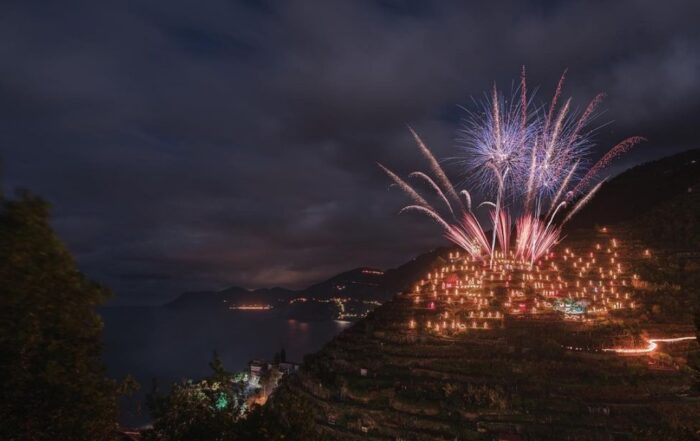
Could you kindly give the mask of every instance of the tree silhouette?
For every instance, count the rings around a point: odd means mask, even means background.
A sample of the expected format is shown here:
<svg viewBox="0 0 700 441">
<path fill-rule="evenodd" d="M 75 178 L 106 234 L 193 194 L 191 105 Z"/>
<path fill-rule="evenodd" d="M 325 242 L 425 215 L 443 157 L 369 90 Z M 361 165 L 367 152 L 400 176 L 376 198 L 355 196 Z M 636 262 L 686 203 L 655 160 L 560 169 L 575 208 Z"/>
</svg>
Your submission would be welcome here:
<svg viewBox="0 0 700 441">
<path fill-rule="evenodd" d="M 0 196 L 0 377 L 0 440 L 106 440 L 115 437 L 118 384 L 106 378 L 101 360 L 101 320 L 95 310 L 107 297 L 107 290 L 88 280 L 77 270 L 74 260 L 49 225 L 49 206 L 45 201 L 27 192 L 20 192 L 14 201 Z"/>
</svg>

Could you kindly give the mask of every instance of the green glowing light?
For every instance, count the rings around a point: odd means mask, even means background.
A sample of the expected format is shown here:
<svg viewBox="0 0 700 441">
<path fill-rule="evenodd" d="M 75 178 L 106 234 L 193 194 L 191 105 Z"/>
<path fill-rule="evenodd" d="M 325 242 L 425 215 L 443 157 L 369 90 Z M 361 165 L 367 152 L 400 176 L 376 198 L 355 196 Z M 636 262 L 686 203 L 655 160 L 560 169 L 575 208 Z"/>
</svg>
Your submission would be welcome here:
<svg viewBox="0 0 700 441">
<path fill-rule="evenodd" d="M 574 301 L 576 300 L 565 298 L 567 299 L 560 299 L 556 300 L 553 306 L 554 309 L 563 312 L 567 314 L 573 314 L 575 315 L 584 314 L 586 311 L 587 302 L 583 301 Z"/>
<path fill-rule="evenodd" d="M 220 411 L 228 407 L 229 403 L 228 397 L 223 393 L 221 393 L 218 397 L 215 403 L 215 408 Z"/>
</svg>

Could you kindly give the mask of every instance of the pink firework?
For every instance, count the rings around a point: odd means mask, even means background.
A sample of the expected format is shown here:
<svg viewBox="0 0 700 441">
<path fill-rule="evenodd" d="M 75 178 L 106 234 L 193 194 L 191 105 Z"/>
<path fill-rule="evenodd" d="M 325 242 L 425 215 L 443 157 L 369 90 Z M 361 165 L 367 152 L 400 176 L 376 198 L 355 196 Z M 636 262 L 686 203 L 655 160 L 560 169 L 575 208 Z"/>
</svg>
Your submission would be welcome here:
<svg viewBox="0 0 700 441">
<path fill-rule="evenodd" d="M 618 156 L 628 151 L 636 145 L 646 140 L 645 138 L 638 136 L 633 136 L 619 143 L 605 154 L 586 174 L 579 182 L 572 192 L 574 196 L 580 191 L 582 191 L 590 181 L 592 179 L 603 169 L 608 166 L 610 162 Z"/>
<path fill-rule="evenodd" d="M 438 162 L 416 133 L 412 131 L 421 152 L 428 159 L 432 172 L 437 176 L 437 181 L 427 174 L 420 172 L 414 172 L 409 175 L 426 183 L 440 200 L 449 216 L 444 215 L 424 198 L 416 189 L 390 170 L 380 164 L 379 165 L 390 178 L 414 201 L 414 205 L 405 206 L 401 211 L 417 211 L 429 217 L 442 227 L 445 237 L 466 251 L 475 258 L 482 258 L 491 254 L 491 249 L 486 235 L 481 225 L 471 211 L 471 197 L 465 189 L 460 194 L 464 197 L 461 199 L 453 185 Z"/>
<path fill-rule="evenodd" d="M 509 212 L 506 210 L 500 210 L 496 211 L 495 209 L 491 211 L 492 222 L 496 230 L 496 237 L 501 250 L 504 255 L 508 255 L 511 236 L 511 220 Z M 497 215 L 500 219 L 495 219 Z"/>
<path fill-rule="evenodd" d="M 401 210 L 418 211 L 432 218 L 443 228 L 445 236 L 473 256 L 492 263 L 498 251 L 507 256 L 510 250 L 512 223 L 511 211 L 517 213 L 515 225 L 515 256 L 532 263 L 544 256 L 560 239 L 562 226 L 591 199 L 602 185 L 603 180 L 589 188 L 598 174 L 614 159 L 645 139 L 640 137 L 631 137 L 616 145 L 587 171 L 585 165 L 592 145 L 591 132 L 588 128 L 605 94 L 597 94 L 579 115 L 572 108 L 571 98 L 561 100 L 566 72 L 561 76 L 549 105 L 531 110 L 531 98 L 528 98 L 524 66 L 519 85 L 510 99 L 505 98 L 494 85 L 477 112 L 470 112 L 457 138 L 465 155 L 462 163 L 471 181 L 483 194 L 493 199 L 481 203 L 478 207 L 490 206 L 491 234 L 490 239 L 472 210 L 472 198 L 469 191 L 455 188 L 436 159 L 415 131 L 411 130 L 421 153 L 427 160 L 433 176 L 420 172 L 412 172 L 409 177 L 422 181 L 440 201 L 440 211 L 412 186 L 385 167 L 380 166 L 389 176 L 415 203 Z"/>
<path fill-rule="evenodd" d="M 533 263 L 548 253 L 551 248 L 559 242 L 561 234 L 560 228 L 547 225 L 541 220 L 528 215 L 522 215 L 516 222 L 516 256 Z"/>
</svg>

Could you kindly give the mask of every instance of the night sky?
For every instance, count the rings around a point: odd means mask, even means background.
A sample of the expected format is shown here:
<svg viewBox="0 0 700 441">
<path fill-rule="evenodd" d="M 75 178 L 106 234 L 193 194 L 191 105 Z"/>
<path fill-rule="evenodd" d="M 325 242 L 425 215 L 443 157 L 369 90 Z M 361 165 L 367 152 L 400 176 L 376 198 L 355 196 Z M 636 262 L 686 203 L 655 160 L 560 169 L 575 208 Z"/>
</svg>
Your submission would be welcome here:
<svg viewBox="0 0 700 441">
<path fill-rule="evenodd" d="M 508 90 L 526 64 L 530 86 L 542 101 L 549 98 L 563 69 L 569 68 L 566 93 L 582 108 L 596 92 L 607 92 L 600 123 L 611 123 L 599 131 L 600 150 L 630 135 L 643 135 L 650 140 L 607 172 L 613 173 L 640 162 L 696 147 L 700 117 L 700 3 L 696 0 L 529 2 L 428 2 L 375 1 L 206 2 L 109 0 L 77 2 L 3 2 L 0 8 L 0 153 L 5 191 L 25 186 L 53 203 L 54 226 L 89 276 L 111 287 L 117 304 L 159 304 L 188 289 L 218 289 L 229 285 L 301 287 L 355 266 L 393 267 L 442 243 L 438 228 L 418 215 L 396 215 L 404 199 L 374 163 L 379 161 L 403 173 L 425 167 L 405 126 L 411 124 L 440 157 L 455 156 L 455 134 L 464 106 L 496 83 Z"/>
</svg>

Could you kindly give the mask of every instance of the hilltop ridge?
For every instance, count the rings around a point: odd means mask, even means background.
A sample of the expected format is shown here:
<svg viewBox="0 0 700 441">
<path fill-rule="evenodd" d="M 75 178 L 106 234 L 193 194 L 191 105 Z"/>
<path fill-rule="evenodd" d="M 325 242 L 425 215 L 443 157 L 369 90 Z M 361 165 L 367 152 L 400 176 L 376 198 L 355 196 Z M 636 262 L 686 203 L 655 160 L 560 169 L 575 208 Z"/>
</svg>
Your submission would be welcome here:
<svg viewBox="0 0 700 441">
<path fill-rule="evenodd" d="M 645 163 L 626 170 L 603 184 L 595 197 L 568 223 L 568 229 L 591 228 L 597 225 L 610 225 L 635 219 L 653 210 L 675 198 L 693 191 L 700 183 L 700 149 L 693 149 L 657 160 Z"/>
</svg>

